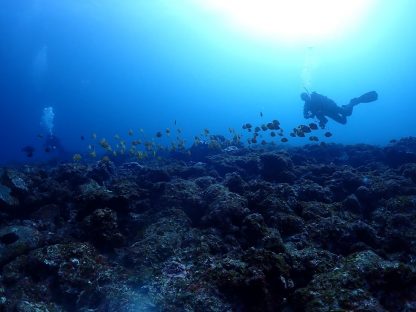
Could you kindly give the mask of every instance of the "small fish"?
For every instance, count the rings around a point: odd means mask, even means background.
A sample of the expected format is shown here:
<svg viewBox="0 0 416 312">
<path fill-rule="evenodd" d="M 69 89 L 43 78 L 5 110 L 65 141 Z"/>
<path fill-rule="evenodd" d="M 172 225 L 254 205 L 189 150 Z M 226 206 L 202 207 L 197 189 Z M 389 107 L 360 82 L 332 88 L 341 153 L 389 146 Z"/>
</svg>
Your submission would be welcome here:
<svg viewBox="0 0 416 312">
<path fill-rule="evenodd" d="M 170 136 L 171 130 L 170 132 L 170 128 L 166 128 L 165 133 L 166 131 L 167 136 Z"/>
<path fill-rule="evenodd" d="M 271 130 L 274 130 L 275 128 L 273 123 L 267 123 L 266 127 Z"/>
<path fill-rule="evenodd" d="M 310 123 L 309 126 L 310 129 L 313 130 L 317 130 L 318 129 L 318 125 L 315 123 Z"/>
<path fill-rule="evenodd" d="M 94 141 L 97 137 L 96 133 L 92 133 L 92 139 L 94 139 Z"/>
<path fill-rule="evenodd" d="M 300 130 L 302 132 L 306 133 L 310 133 L 311 131 L 311 130 L 308 126 L 304 125 L 300 125 L 298 126 L 298 130 Z"/>
<path fill-rule="evenodd" d="M 272 122 L 275 126 L 277 129 L 280 125 L 280 122 L 277 120 L 273 120 Z"/>
<path fill-rule="evenodd" d="M 129 136 L 133 136 L 134 135 L 134 131 L 131 129 L 129 129 L 128 134 Z"/>
<path fill-rule="evenodd" d="M 162 131 L 161 133 L 160 131 L 156 133 L 156 137 L 159 138 L 163 137 L 162 136 Z"/>
<path fill-rule="evenodd" d="M 177 123 L 176 119 L 175 118 L 174 123 L 175 127 Z"/>
<path fill-rule="evenodd" d="M 332 135 L 332 133 L 330 132 L 325 132 L 324 136 L 327 137 L 331 137 Z"/>
<path fill-rule="evenodd" d="M 73 157 L 73 161 L 75 162 L 79 162 L 82 158 L 83 157 L 79 154 L 74 154 Z"/>
<path fill-rule="evenodd" d="M 261 111 L 260 113 L 260 117 L 262 118 L 263 117 L 263 113 Z"/>
<path fill-rule="evenodd" d="M 288 142 L 288 139 L 284 137 L 281 139 L 281 142 L 285 143 Z"/>
<path fill-rule="evenodd" d="M 83 142 L 85 139 L 84 135 L 81 135 L 80 138 Z"/>
<path fill-rule="evenodd" d="M 99 143 L 101 147 L 105 149 L 110 151 L 111 150 L 111 146 L 110 145 L 104 137 L 103 139 L 101 139 Z"/>
<path fill-rule="evenodd" d="M 395 139 L 393 139 L 389 141 L 392 145 L 393 144 L 397 142 L 397 140 Z"/>
</svg>

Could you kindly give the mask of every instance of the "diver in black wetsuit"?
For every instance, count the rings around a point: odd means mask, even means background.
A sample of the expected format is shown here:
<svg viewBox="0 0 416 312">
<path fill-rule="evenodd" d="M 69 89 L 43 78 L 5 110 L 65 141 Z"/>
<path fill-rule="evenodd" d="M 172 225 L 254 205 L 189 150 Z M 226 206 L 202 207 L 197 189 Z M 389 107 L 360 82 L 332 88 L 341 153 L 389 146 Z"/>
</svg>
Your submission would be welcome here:
<svg viewBox="0 0 416 312">
<path fill-rule="evenodd" d="M 46 153 L 52 153 L 56 155 L 57 156 L 62 157 L 67 156 L 67 153 L 60 141 L 59 138 L 52 134 L 51 134 L 46 137 L 46 138 L 43 146 Z"/>
<path fill-rule="evenodd" d="M 309 94 L 305 92 L 301 94 L 301 99 L 305 102 L 303 114 L 304 114 L 304 118 L 312 118 L 316 117 L 319 121 L 319 126 L 323 129 L 328 121 L 327 117 L 331 118 L 337 122 L 345 125 L 347 121 L 347 117 L 351 115 L 353 110 L 354 106 L 361 103 L 366 103 L 374 101 L 378 99 L 378 94 L 374 91 L 370 91 L 357 98 L 354 98 L 350 100 L 349 104 L 341 106 L 339 106 L 332 100 L 327 97 L 322 95 L 315 92 Z"/>
</svg>

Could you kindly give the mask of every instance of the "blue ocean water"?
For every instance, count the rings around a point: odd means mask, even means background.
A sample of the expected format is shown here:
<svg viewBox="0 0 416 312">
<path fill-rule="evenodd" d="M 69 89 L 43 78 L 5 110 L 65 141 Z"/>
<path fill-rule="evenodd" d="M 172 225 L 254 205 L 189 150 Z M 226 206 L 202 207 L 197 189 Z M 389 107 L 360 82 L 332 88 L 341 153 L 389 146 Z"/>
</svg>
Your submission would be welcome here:
<svg viewBox="0 0 416 312">
<path fill-rule="evenodd" d="M 377 1 L 363 24 L 350 35 L 318 43 L 304 42 L 289 44 L 250 35 L 236 29 L 210 12 L 198 7 L 195 1 L 133 0 L 118 1 L 66 0 L 3 0 L 0 5 L 0 163 L 44 160 L 51 156 L 42 149 L 48 130 L 41 122 L 44 107 L 53 107 L 53 133 L 71 154 L 88 152 L 88 145 L 96 144 L 91 137 L 94 132 L 99 140 L 104 137 L 115 146 L 114 134 L 127 138 L 141 135 L 148 140 L 157 140 L 154 135 L 159 131 L 163 132 L 162 144 L 171 144 L 179 127 L 188 147 L 207 127 L 209 132 L 230 137 L 229 128 L 242 132 L 241 125 L 248 122 L 257 125 L 277 118 L 286 132 L 305 121 L 302 115 L 303 103 L 298 96 L 304 89 L 306 72 L 308 87 L 331 98 L 341 105 L 371 89 L 379 93 L 379 101 L 358 106 L 345 126 L 330 121 L 326 128 L 334 134 L 327 142 L 386 144 L 392 139 L 415 135 L 414 123 L 416 111 L 414 95 L 416 60 L 416 23 L 412 14 L 416 9 L 416 2 L 409 0 Z M 27 159 L 21 148 L 28 145 L 35 147 L 34 158 Z M 290 144 L 308 144 L 308 139 L 290 139 Z M 172 131 L 172 136 L 166 137 L 166 127 Z"/>
</svg>

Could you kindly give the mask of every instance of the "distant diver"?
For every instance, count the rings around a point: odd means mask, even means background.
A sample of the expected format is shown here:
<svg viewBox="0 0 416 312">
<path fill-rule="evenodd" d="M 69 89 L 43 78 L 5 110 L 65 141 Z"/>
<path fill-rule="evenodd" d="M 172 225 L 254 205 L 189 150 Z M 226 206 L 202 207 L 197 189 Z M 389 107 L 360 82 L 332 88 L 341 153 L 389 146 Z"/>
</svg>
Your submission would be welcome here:
<svg viewBox="0 0 416 312">
<path fill-rule="evenodd" d="M 36 149 L 32 146 L 28 146 L 30 145 L 24 147 L 20 150 L 24 153 L 25 153 L 26 157 L 30 158 L 33 157 L 35 150 Z"/>
<path fill-rule="evenodd" d="M 341 124 L 346 124 L 347 120 L 346 116 L 347 117 L 351 115 L 353 111 L 353 107 L 361 103 L 367 103 L 375 101 L 378 99 L 378 95 L 376 91 L 371 91 L 364 94 L 359 97 L 351 99 L 348 105 L 339 106 L 332 100 L 325 96 L 315 92 L 310 93 L 306 92 L 301 93 L 301 99 L 305 102 L 304 107 L 303 114 L 306 119 L 315 117 L 319 120 L 319 124 L 322 129 L 324 129 L 326 124 L 329 120 L 325 117 L 328 117 Z"/>
<path fill-rule="evenodd" d="M 66 154 L 67 154 L 58 137 L 52 134 L 48 134 L 50 135 L 47 135 L 43 146 L 45 152 L 48 153 L 55 153 L 59 156 L 66 156 Z"/>
</svg>

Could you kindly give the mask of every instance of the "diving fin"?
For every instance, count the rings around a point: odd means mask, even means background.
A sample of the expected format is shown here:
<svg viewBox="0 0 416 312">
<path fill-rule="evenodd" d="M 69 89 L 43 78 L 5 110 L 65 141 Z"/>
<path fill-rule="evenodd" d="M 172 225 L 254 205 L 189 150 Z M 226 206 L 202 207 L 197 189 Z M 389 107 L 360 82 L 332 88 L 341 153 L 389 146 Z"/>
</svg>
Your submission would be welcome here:
<svg viewBox="0 0 416 312">
<path fill-rule="evenodd" d="M 367 103 L 375 101 L 378 99 L 378 95 L 376 91 L 371 91 L 364 94 L 357 98 L 357 102 L 360 103 Z"/>
</svg>

